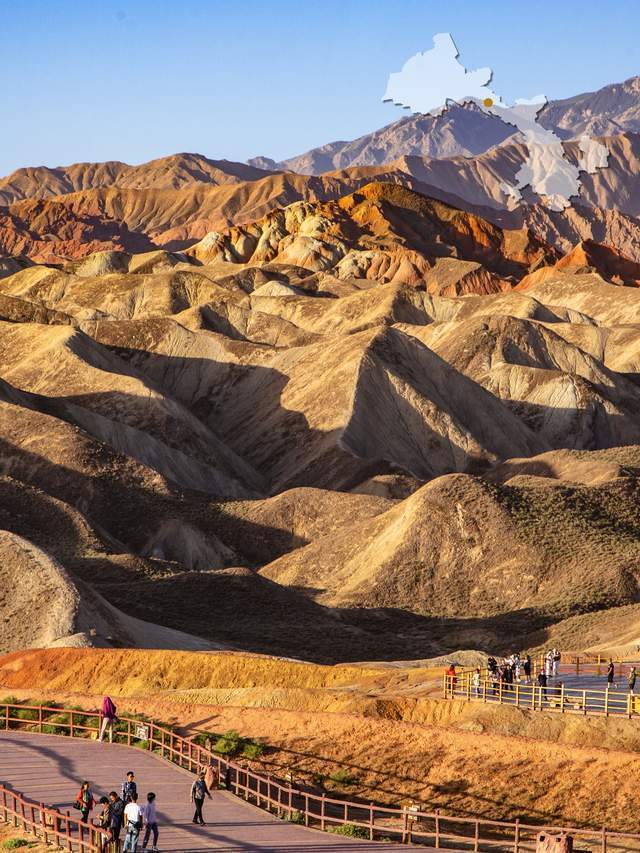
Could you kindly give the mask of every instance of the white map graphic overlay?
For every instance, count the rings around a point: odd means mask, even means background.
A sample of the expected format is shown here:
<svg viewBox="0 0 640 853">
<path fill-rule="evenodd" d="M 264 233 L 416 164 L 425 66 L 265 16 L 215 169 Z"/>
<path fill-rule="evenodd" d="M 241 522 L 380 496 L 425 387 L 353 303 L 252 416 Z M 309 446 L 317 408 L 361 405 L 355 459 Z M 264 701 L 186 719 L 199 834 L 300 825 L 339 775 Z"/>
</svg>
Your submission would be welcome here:
<svg viewBox="0 0 640 853">
<path fill-rule="evenodd" d="M 609 151 L 606 147 L 587 135 L 580 136 L 579 145 L 582 156 L 577 166 L 567 159 L 560 138 L 537 122 L 540 111 L 548 101 L 543 94 L 529 100 L 519 99 L 510 107 L 488 86 L 492 79 L 492 71 L 489 67 L 468 71 L 459 61 L 459 52 L 450 33 L 441 33 L 433 37 L 434 48 L 407 59 L 401 71 L 390 74 L 383 100 L 414 111 L 439 116 L 451 102 L 462 103 L 472 101 L 481 109 L 516 127 L 527 148 L 527 159 L 516 174 L 514 185 L 503 184 L 501 188 L 507 196 L 517 202 L 521 199 L 521 190 L 527 186 L 542 197 L 548 207 L 555 210 L 562 210 L 569 206 L 571 196 L 578 195 L 580 188 L 580 170 L 593 174 L 597 168 L 607 167 Z"/>
</svg>

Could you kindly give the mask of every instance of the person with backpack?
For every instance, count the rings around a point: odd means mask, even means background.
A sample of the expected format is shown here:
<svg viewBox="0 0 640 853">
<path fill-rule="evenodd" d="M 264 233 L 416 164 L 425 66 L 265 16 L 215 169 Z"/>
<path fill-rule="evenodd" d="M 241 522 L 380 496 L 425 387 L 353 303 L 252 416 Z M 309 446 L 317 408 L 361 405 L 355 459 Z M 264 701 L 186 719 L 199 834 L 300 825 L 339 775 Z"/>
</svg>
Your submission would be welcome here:
<svg viewBox="0 0 640 853">
<path fill-rule="evenodd" d="M 126 779 L 122 786 L 122 799 L 126 806 L 133 798 L 133 794 L 137 794 L 137 786 L 134 780 L 134 771 L 128 771 L 126 775 Z"/>
<path fill-rule="evenodd" d="M 147 803 L 142 807 L 145 832 L 142 848 L 146 849 L 151 834 L 153 834 L 153 840 L 152 851 L 157 851 L 158 836 L 159 836 L 157 819 L 156 804 L 155 802 L 156 796 L 154 792 L 147 793 Z"/>
<path fill-rule="evenodd" d="M 138 798 L 137 792 L 133 791 L 129 802 L 125 807 L 124 812 L 125 826 L 126 832 L 123 853 L 135 853 L 137 846 L 139 834 L 143 824 L 143 814 L 141 809 L 137 802 Z"/>
<path fill-rule="evenodd" d="M 94 809 L 94 798 L 88 781 L 83 781 L 75 802 L 75 806 L 81 813 L 81 818 L 84 823 L 87 823 L 89 818 L 89 813 Z"/>
<path fill-rule="evenodd" d="M 120 834 L 123 822 L 125 804 L 115 791 L 109 792 L 110 808 L 110 837 L 109 841 L 117 846 L 119 842 Z"/>
<path fill-rule="evenodd" d="M 101 743 L 108 728 L 109 730 L 109 742 L 112 743 L 113 739 L 114 725 L 116 721 L 116 706 L 108 696 L 104 696 L 101 713 L 102 719 L 98 740 Z"/>
<path fill-rule="evenodd" d="M 203 819 L 202 811 L 205 795 L 212 799 L 211 795 L 206 785 L 205 778 L 205 772 L 201 771 L 196 779 L 193 783 L 191 789 L 191 800 L 195 806 L 195 810 L 193 820 L 194 824 L 206 825 Z"/>
</svg>

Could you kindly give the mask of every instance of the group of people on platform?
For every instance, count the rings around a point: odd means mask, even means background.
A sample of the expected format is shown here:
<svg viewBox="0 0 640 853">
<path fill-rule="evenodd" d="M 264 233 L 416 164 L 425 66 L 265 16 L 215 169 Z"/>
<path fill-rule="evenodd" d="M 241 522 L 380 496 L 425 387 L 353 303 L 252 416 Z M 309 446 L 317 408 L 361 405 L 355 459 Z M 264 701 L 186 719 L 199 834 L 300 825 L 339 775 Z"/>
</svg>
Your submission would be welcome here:
<svg viewBox="0 0 640 853">
<path fill-rule="evenodd" d="M 493 656 L 488 657 L 485 675 L 478 666 L 472 674 L 469 682 L 465 682 L 473 698 L 500 696 L 521 684 L 538 687 L 542 699 L 547 699 L 549 695 L 561 693 L 563 682 L 558 680 L 560 663 L 562 658 L 561 653 L 556 647 L 547 651 L 541 659 L 537 673 L 534 678 L 534 666 L 530 655 L 512 654 L 499 660 Z M 455 694 L 458 684 L 458 678 L 455 664 L 451 664 L 446 672 L 448 689 L 451 695 Z M 610 658 L 606 671 L 607 689 L 618 687 L 614 662 Z M 627 676 L 627 685 L 629 693 L 634 694 L 637 678 L 636 666 L 630 666 Z M 598 663 L 598 675 L 601 667 Z"/>
</svg>

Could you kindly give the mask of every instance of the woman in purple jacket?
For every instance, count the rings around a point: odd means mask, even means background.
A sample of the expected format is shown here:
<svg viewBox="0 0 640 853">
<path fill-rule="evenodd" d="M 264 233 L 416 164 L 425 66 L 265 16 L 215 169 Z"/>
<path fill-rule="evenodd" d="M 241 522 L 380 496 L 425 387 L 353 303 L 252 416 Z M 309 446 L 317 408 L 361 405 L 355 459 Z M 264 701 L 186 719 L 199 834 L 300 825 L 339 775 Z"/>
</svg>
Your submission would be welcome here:
<svg viewBox="0 0 640 853">
<path fill-rule="evenodd" d="M 108 696 L 104 696 L 102 706 L 102 722 L 98 740 L 102 741 L 108 727 L 109 731 L 109 742 L 113 742 L 113 736 L 114 724 L 116 720 L 116 707 L 112 701 Z"/>
</svg>

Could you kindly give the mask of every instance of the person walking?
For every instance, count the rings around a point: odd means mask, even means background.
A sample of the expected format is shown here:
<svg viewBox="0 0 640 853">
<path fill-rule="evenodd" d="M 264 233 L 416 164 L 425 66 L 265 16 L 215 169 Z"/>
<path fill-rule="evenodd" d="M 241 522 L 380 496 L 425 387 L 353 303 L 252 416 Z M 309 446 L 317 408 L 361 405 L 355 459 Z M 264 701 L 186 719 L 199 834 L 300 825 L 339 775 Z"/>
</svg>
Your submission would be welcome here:
<svg viewBox="0 0 640 853">
<path fill-rule="evenodd" d="M 129 803 L 133 798 L 133 794 L 137 794 L 137 786 L 135 780 L 135 776 L 133 771 L 128 771 L 126 775 L 126 779 L 122 786 L 122 799 L 125 805 Z"/>
<path fill-rule="evenodd" d="M 481 672 L 478 667 L 472 675 L 472 687 L 474 696 L 476 699 L 479 698 L 481 678 Z"/>
<path fill-rule="evenodd" d="M 554 678 L 557 678 L 559 673 L 559 666 L 561 658 L 561 654 L 557 648 L 553 648 L 552 655 L 553 674 Z"/>
<path fill-rule="evenodd" d="M 95 823 L 101 829 L 106 830 L 106 834 L 99 835 L 101 853 L 107 853 L 109 846 L 112 841 L 110 828 L 111 818 L 111 809 L 109 800 L 106 796 L 102 796 L 98 802 L 101 808 L 100 813 Z"/>
<path fill-rule="evenodd" d="M 116 846 L 119 844 L 120 834 L 124 818 L 124 812 L 125 804 L 115 791 L 109 792 L 110 810 L 110 842 Z"/>
<path fill-rule="evenodd" d="M 157 846 L 159 833 L 158 828 L 156 806 L 156 794 L 150 791 L 147 795 L 147 803 L 142 808 L 145 831 L 142 848 L 146 850 L 151 833 L 153 837 L 152 851 L 157 851 Z"/>
<path fill-rule="evenodd" d="M 83 781 L 75 802 L 76 809 L 80 809 L 82 821 L 86 824 L 88 821 L 90 812 L 94 809 L 94 798 L 88 781 Z"/>
<path fill-rule="evenodd" d="M 102 706 L 102 721 L 98 739 L 101 743 L 108 728 L 109 731 L 109 742 L 112 743 L 113 739 L 114 725 L 117 718 L 116 715 L 116 706 L 108 696 L 104 696 Z"/>
<path fill-rule="evenodd" d="M 523 663 L 523 669 L 525 677 L 526 682 L 529 686 L 531 684 L 532 662 L 530 655 L 527 655 Z"/>
<path fill-rule="evenodd" d="M 195 806 L 195 810 L 193 820 L 194 824 L 206 825 L 203 819 L 202 811 L 205 795 L 211 799 L 211 795 L 206 785 L 205 778 L 205 772 L 201 771 L 198 775 L 197 779 L 193 782 L 191 789 L 191 800 Z"/>
<path fill-rule="evenodd" d="M 614 683 L 615 673 L 615 666 L 611 658 L 608 663 L 607 672 L 607 689 L 610 689 Z"/>
<path fill-rule="evenodd" d="M 545 674 L 548 679 L 553 677 L 553 654 L 551 650 L 546 653 L 545 660 Z"/>
<path fill-rule="evenodd" d="M 138 798 L 137 792 L 133 791 L 129 803 L 125 806 L 124 813 L 126 833 L 123 853 L 135 853 L 137 846 L 139 834 L 142 827 L 143 819 L 142 811 L 137 802 Z"/>
<path fill-rule="evenodd" d="M 632 666 L 629 672 L 627 680 L 628 680 L 628 685 L 629 693 L 634 694 L 636 681 L 637 677 L 636 667 Z"/>
</svg>

